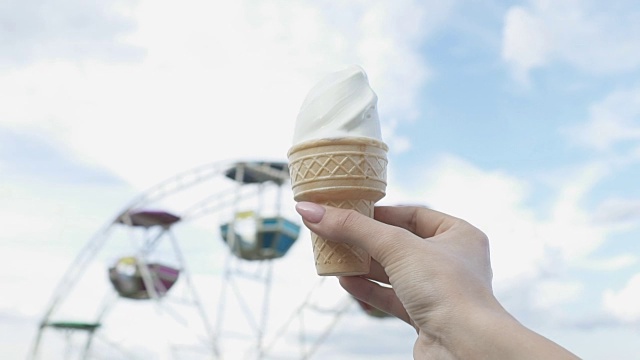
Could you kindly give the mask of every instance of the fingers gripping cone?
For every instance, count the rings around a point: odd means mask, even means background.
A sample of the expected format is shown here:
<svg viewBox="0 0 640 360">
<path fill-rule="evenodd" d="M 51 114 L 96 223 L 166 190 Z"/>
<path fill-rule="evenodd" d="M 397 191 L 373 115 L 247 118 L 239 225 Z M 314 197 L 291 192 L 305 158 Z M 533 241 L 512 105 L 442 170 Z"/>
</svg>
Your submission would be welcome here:
<svg viewBox="0 0 640 360">
<path fill-rule="evenodd" d="M 385 196 L 386 187 L 387 147 L 383 142 L 369 138 L 345 138 L 313 140 L 301 143 L 292 147 L 288 152 L 289 168 L 295 201 L 308 201 L 346 209 L 353 209 L 369 217 L 373 217 L 374 204 Z M 327 240 L 311 233 L 316 268 L 318 275 L 361 275 L 369 272 L 371 258 L 369 254 L 360 248 Z"/>
</svg>

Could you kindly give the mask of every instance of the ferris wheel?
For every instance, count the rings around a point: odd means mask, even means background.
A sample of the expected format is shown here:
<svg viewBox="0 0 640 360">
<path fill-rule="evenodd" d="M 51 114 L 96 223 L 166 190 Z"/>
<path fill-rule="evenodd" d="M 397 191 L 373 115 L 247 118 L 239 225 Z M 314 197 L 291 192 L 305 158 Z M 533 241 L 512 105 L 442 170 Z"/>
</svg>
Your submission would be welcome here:
<svg viewBox="0 0 640 360">
<path fill-rule="evenodd" d="M 301 226 L 285 209 L 292 209 L 288 170 L 287 163 L 274 161 L 230 161 L 204 165 L 178 174 L 152 187 L 135 198 L 88 241 L 65 273 L 42 316 L 29 359 L 42 360 L 50 358 L 82 359 L 308 359 L 314 354 L 345 312 L 354 304 L 358 304 L 367 314 L 378 317 L 386 316 L 347 296 L 326 298 L 324 277 L 315 277 L 312 281 L 284 283 L 274 269 L 286 261 L 300 234 Z M 297 271 L 292 264 L 286 271 Z"/>
</svg>

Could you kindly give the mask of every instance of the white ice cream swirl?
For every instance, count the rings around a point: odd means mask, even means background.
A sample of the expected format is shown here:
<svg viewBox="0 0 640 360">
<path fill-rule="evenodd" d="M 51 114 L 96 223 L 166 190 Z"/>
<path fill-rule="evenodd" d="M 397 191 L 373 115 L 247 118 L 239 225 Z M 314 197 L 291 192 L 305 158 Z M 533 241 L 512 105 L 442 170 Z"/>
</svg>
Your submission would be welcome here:
<svg viewBox="0 0 640 360">
<path fill-rule="evenodd" d="M 380 125 L 377 110 L 377 95 L 370 87 L 367 76 L 363 69 L 355 64 L 345 69 L 328 75 L 310 90 L 302 105 L 297 118 L 293 141 L 294 145 L 310 140 L 347 137 L 366 137 L 382 141 Z"/>
</svg>

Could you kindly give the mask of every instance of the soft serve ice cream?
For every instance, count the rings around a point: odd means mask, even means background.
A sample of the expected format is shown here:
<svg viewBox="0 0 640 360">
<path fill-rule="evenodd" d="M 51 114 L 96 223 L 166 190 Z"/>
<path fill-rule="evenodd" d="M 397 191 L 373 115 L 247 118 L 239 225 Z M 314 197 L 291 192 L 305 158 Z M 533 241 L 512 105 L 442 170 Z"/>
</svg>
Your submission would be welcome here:
<svg viewBox="0 0 640 360">
<path fill-rule="evenodd" d="M 295 201 L 310 201 L 336 207 L 352 209 L 373 218 L 374 203 L 385 196 L 386 187 L 387 147 L 382 140 L 377 110 L 377 96 L 370 86 L 364 70 L 357 66 L 351 66 L 343 70 L 329 75 L 310 90 L 302 105 L 296 122 L 293 145 L 288 152 L 292 188 Z M 321 275 L 361 275 L 369 272 L 370 256 L 362 249 L 326 240 L 312 233 L 313 249 L 317 273 Z"/>
<path fill-rule="evenodd" d="M 382 141 L 380 126 L 377 109 L 377 95 L 370 87 L 367 76 L 361 67 L 353 65 L 341 71 L 330 74 L 310 90 L 301 107 L 297 118 L 293 142 L 295 144 L 314 139 L 320 139 L 346 137 L 367 137 Z"/>
</svg>

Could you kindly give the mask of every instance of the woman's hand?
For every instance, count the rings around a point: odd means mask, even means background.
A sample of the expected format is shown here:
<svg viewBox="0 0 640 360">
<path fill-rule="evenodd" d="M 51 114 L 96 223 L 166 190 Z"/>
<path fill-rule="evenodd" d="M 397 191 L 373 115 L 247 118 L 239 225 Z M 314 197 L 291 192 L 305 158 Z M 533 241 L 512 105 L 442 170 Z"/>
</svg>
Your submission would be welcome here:
<svg viewBox="0 0 640 360">
<path fill-rule="evenodd" d="M 540 351 L 549 350 L 553 352 L 531 353 L 531 359 L 542 356 L 563 355 L 569 358 L 576 358 L 555 344 L 525 328 L 506 312 L 493 295 L 488 239 L 484 233 L 467 222 L 449 215 L 423 207 L 408 206 L 376 207 L 373 220 L 352 210 L 339 209 L 301 201 L 296 207 L 308 228 L 323 238 L 361 247 L 371 255 L 373 260 L 369 274 L 358 277 L 340 277 L 340 284 L 355 298 L 401 319 L 414 327 L 418 334 L 413 357 L 429 359 L 458 358 L 527 358 L 527 354 L 519 350 L 532 352 L 532 346 Z M 525 348 L 513 347 L 520 340 Z"/>
</svg>

